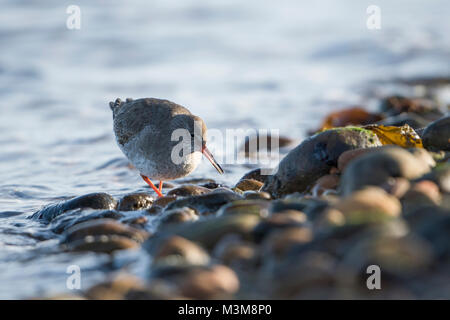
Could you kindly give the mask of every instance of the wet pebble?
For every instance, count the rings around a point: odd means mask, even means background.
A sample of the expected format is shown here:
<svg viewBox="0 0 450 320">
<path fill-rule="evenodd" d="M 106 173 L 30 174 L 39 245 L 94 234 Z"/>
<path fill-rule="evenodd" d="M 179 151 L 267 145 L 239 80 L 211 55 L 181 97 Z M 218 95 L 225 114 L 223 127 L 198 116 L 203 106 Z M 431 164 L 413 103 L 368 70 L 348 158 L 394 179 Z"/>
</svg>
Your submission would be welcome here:
<svg viewBox="0 0 450 320">
<path fill-rule="evenodd" d="M 161 218 L 161 223 L 166 225 L 167 224 L 179 223 L 190 222 L 195 221 L 199 219 L 199 217 L 195 210 L 188 207 L 180 207 L 182 208 L 177 208 L 165 211 L 164 212 L 162 217 Z"/>
<path fill-rule="evenodd" d="M 199 299 L 223 299 L 233 297 L 231 296 L 239 290 L 239 280 L 234 271 L 227 267 L 222 265 L 215 265 L 210 267 L 199 267 L 191 270 L 179 280 L 179 288 L 182 295 L 190 298 Z"/>
<path fill-rule="evenodd" d="M 40 219 L 44 220 L 48 222 L 60 215 L 68 211 L 81 208 L 102 209 L 109 209 L 107 210 L 115 209 L 117 204 L 116 200 L 113 197 L 106 193 L 92 193 L 61 202 L 56 204 L 50 205 L 40 210 L 32 215 L 32 219 Z"/>
<path fill-rule="evenodd" d="M 428 125 L 425 129 L 422 135 L 423 144 L 426 149 L 435 150 L 441 150 L 450 151 L 450 116 L 446 116 L 435 121 Z"/>
<path fill-rule="evenodd" d="M 218 215 L 241 214 L 254 214 L 261 217 L 266 217 L 269 212 L 269 207 L 270 203 L 266 201 L 256 200 L 238 200 L 229 203 L 221 207 L 217 213 Z"/>
<path fill-rule="evenodd" d="M 340 183 L 340 190 L 343 195 L 347 195 L 368 185 L 379 186 L 387 183 L 390 178 L 395 177 L 402 177 L 408 179 L 415 179 L 430 171 L 429 165 L 422 161 L 406 150 L 399 147 L 389 146 L 384 146 L 366 154 L 359 156 L 346 167 L 342 175 Z"/>
<path fill-rule="evenodd" d="M 194 209 L 200 214 L 208 214 L 216 212 L 220 207 L 232 201 L 242 199 L 242 197 L 237 194 L 230 191 L 220 191 L 216 190 L 211 193 L 179 199 L 172 202 L 167 206 L 167 210 L 184 207 L 189 207 Z"/>
<path fill-rule="evenodd" d="M 153 203 L 154 206 L 158 206 L 162 208 L 163 208 L 167 207 L 170 203 L 175 201 L 177 200 L 177 196 L 173 195 L 165 195 L 167 196 L 160 197 L 156 199 Z"/>
<path fill-rule="evenodd" d="M 145 193 L 134 193 L 123 196 L 118 202 L 117 209 L 120 211 L 134 211 L 146 209 L 151 207 L 154 201 L 154 197 L 152 195 Z"/>
<path fill-rule="evenodd" d="M 250 200 L 269 200 L 271 199 L 271 195 L 269 193 L 260 191 L 256 192 L 257 191 L 245 191 L 243 194 L 244 198 Z"/>
<path fill-rule="evenodd" d="M 164 240 L 153 253 L 153 263 L 162 263 L 166 262 L 173 263 L 185 263 L 193 265 L 206 265 L 210 262 L 210 257 L 206 251 L 196 244 L 184 238 L 177 236 L 171 236 Z"/>
<path fill-rule="evenodd" d="M 243 191 L 250 191 L 248 190 L 255 191 L 259 191 L 263 185 L 263 183 L 259 181 L 252 179 L 241 179 L 235 186 L 235 188 L 237 188 Z"/>
<path fill-rule="evenodd" d="M 262 182 L 263 183 L 265 183 L 268 177 L 268 175 L 264 175 L 261 169 L 262 168 L 257 168 L 248 172 L 243 176 L 242 176 L 240 180 L 250 179 Z"/>
<path fill-rule="evenodd" d="M 184 185 L 171 190 L 167 193 L 167 196 L 178 196 L 183 197 L 200 195 L 205 194 L 210 192 L 212 191 L 208 188 L 204 187 L 195 185 Z"/>
<path fill-rule="evenodd" d="M 343 198 L 336 204 L 333 207 L 343 213 L 346 221 L 346 223 L 353 224 L 379 222 L 400 216 L 401 210 L 401 202 L 395 197 L 386 193 L 383 189 L 376 187 L 368 187 Z"/>
</svg>

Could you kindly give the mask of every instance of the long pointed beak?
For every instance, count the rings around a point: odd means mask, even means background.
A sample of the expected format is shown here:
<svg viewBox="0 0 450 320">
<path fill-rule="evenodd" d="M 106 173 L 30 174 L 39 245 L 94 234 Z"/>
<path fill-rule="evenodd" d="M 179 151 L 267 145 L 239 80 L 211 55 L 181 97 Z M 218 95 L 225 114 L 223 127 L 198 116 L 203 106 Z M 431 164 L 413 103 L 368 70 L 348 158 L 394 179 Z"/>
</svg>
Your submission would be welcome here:
<svg viewBox="0 0 450 320">
<path fill-rule="evenodd" d="M 203 155 L 207 158 L 219 173 L 222 174 L 224 173 L 223 169 L 221 167 L 214 158 L 210 151 L 207 149 L 206 145 L 203 145 L 202 150 Z"/>
</svg>

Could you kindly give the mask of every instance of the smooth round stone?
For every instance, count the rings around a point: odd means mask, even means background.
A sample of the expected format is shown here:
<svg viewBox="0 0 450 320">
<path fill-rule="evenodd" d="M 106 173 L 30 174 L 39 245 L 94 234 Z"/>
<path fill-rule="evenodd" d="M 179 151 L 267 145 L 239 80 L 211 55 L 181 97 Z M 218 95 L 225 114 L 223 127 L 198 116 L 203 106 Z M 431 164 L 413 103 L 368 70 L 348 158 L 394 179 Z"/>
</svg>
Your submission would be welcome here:
<svg viewBox="0 0 450 320">
<path fill-rule="evenodd" d="M 149 237 L 149 233 L 145 231 L 131 227 L 112 219 L 99 219 L 97 220 L 89 221 L 78 224 L 70 228 L 64 232 L 63 237 L 63 243 L 69 243 L 78 240 L 83 239 L 88 236 L 115 235 L 127 237 L 137 242 L 141 243 Z"/>
<path fill-rule="evenodd" d="M 265 183 L 267 179 L 268 175 L 263 175 L 261 172 L 261 168 L 257 168 L 248 172 L 243 176 L 242 176 L 240 180 L 250 179 L 262 182 L 263 183 Z"/>
<path fill-rule="evenodd" d="M 188 264 L 195 265 L 207 265 L 210 260 L 208 253 L 202 248 L 193 242 L 181 237 L 177 236 L 171 236 L 163 241 L 158 247 L 153 254 L 153 263 L 158 263 L 171 260 L 174 261 L 181 261 Z"/>
<path fill-rule="evenodd" d="M 405 193 L 401 199 L 402 204 L 403 208 L 403 212 L 406 216 L 410 212 L 421 206 L 432 206 L 441 204 L 442 197 L 439 191 L 438 187 L 435 183 L 431 181 L 424 180 L 417 183 L 413 184 L 409 190 Z"/>
<path fill-rule="evenodd" d="M 149 194 L 145 193 L 134 193 L 132 194 L 126 195 L 120 199 L 118 203 L 117 208 L 119 211 L 132 211 L 143 210 L 151 207 L 154 201 L 154 197 Z"/>
<path fill-rule="evenodd" d="M 177 200 L 177 196 L 173 195 L 168 195 L 166 196 L 160 197 L 156 199 L 153 203 L 154 206 L 158 206 L 163 208 L 167 207 L 170 203 L 175 201 Z"/>
<path fill-rule="evenodd" d="M 234 271 L 227 267 L 222 265 L 216 265 L 209 267 L 197 268 L 193 269 L 181 278 L 179 282 L 179 288 L 182 295 L 194 299 L 220 299 L 229 298 L 238 291 L 240 285 L 239 280 Z"/>
<path fill-rule="evenodd" d="M 433 254 L 432 249 L 428 243 L 418 237 L 410 235 L 403 237 L 393 237 L 385 236 L 373 237 L 362 239 L 350 250 L 345 255 L 337 268 L 338 280 L 341 284 L 355 285 L 361 287 L 365 287 L 365 281 L 362 283 L 360 279 L 368 276 L 366 270 L 369 265 L 376 265 L 380 267 L 382 276 L 385 274 L 383 283 L 387 289 L 393 280 L 398 279 L 410 280 L 426 271 L 433 261 Z"/>
<path fill-rule="evenodd" d="M 334 281 L 335 267 L 336 261 L 331 255 L 321 252 L 310 251 L 300 255 L 295 255 L 288 258 L 277 261 L 274 270 L 270 273 L 267 286 L 272 299 L 287 299 L 292 298 L 302 292 L 308 292 L 318 287 L 327 286 L 329 291 Z"/>
<path fill-rule="evenodd" d="M 333 207 L 343 213 L 345 217 L 346 223 L 353 224 L 380 222 L 400 216 L 401 210 L 401 205 L 399 200 L 395 197 L 386 193 L 383 189 L 376 187 L 368 187 L 362 190 L 358 191 L 342 199 L 336 204 Z"/>
<path fill-rule="evenodd" d="M 314 222 L 314 229 L 317 231 L 323 231 L 332 228 L 342 226 L 345 224 L 345 218 L 344 214 L 340 211 L 334 208 L 328 208 L 324 210 L 324 211 Z"/>
<path fill-rule="evenodd" d="M 338 159 L 338 163 L 337 167 L 339 172 L 343 172 L 350 162 L 362 155 L 367 154 L 373 152 L 377 150 L 377 148 L 361 148 L 359 149 L 349 150 L 344 152 L 340 155 Z"/>
<path fill-rule="evenodd" d="M 270 193 L 275 197 L 280 197 L 290 193 L 307 191 L 318 178 L 329 173 L 330 169 L 337 166 L 337 162 L 340 155 L 345 151 L 354 149 L 381 146 L 381 143 L 376 135 L 372 131 L 354 127 L 331 129 L 317 134 L 307 139 L 289 153 L 279 164 L 278 169 L 275 175 L 269 177 L 262 190 Z"/>
<path fill-rule="evenodd" d="M 218 215 L 241 214 L 254 214 L 261 217 L 265 217 L 268 216 L 269 210 L 268 210 L 270 203 L 266 201 L 254 200 L 238 200 L 227 204 L 221 207 L 217 213 Z"/>
<path fill-rule="evenodd" d="M 441 150 L 450 151 L 450 116 L 446 116 L 435 121 L 428 125 L 424 131 L 422 137 L 423 144 L 426 149 L 435 150 Z"/>
<path fill-rule="evenodd" d="M 302 212 L 294 210 L 285 210 L 274 214 L 263 220 L 254 228 L 253 233 L 255 241 L 259 242 L 269 235 L 271 233 L 276 230 L 285 229 L 285 228 L 302 226 L 307 220 L 306 215 Z"/>
<path fill-rule="evenodd" d="M 269 193 L 260 191 L 256 192 L 257 191 L 245 191 L 243 194 L 244 198 L 250 200 L 269 200 L 271 199 L 271 195 Z"/>
<path fill-rule="evenodd" d="M 64 214 L 57 217 L 52 221 L 50 225 L 53 232 L 57 233 L 61 233 L 71 227 L 84 222 L 107 218 L 117 220 L 121 219 L 125 217 L 125 215 L 115 210 L 92 210 L 74 209 L 76 210 L 69 211 Z"/>
<path fill-rule="evenodd" d="M 448 259 L 450 256 L 450 210 L 443 210 L 439 207 L 440 213 L 433 212 L 433 217 L 423 217 L 421 221 L 419 222 L 415 228 L 416 232 L 431 243 L 437 258 L 441 260 Z"/>
<path fill-rule="evenodd" d="M 89 251 L 101 253 L 106 253 L 110 254 L 116 251 L 123 250 L 137 249 L 141 246 L 139 243 L 129 238 L 124 236 L 114 235 L 101 235 L 99 236 L 86 236 L 85 238 L 73 241 L 67 244 L 67 248 L 71 251 Z"/>
<path fill-rule="evenodd" d="M 207 188 L 195 185 L 184 185 L 171 190 L 167 193 L 167 196 L 180 196 L 182 197 L 200 195 L 205 194 L 211 192 L 211 190 Z"/>
<path fill-rule="evenodd" d="M 117 203 L 115 199 L 108 194 L 104 193 L 93 193 L 78 197 L 55 204 L 47 206 L 32 215 L 32 219 L 40 219 L 44 220 L 48 222 L 52 220 L 56 217 L 68 211 L 76 209 L 82 209 L 86 208 L 95 209 L 104 209 L 111 210 L 116 208 Z"/>
<path fill-rule="evenodd" d="M 161 219 L 161 223 L 164 224 L 180 223 L 196 221 L 199 217 L 195 210 L 188 207 L 181 207 L 183 208 L 178 208 L 165 211 Z"/>
<path fill-rule="evenodd" d="M 429 165 L 422 161 L 406 150 L 402 148 L 394 146 L 383 146 L 367 154 L 362 155 L 351 162 L 345 169 L 341 177 L 340 188 L 342 195 L 349 195 L 354 191 L 359 190 L 369 185 L 376 186 L 380 186 L 388 182 L 391 177 L 402 177 L 410 180 L 417 178 L 430 171 Z"/>
<path fill-rule="evenodd" d="M 227 237 L 218 243 L 214 250 L 214 255 L 221 263 L 234 269 L 247 269 L 255 266 L 257 262 L 258 254 L 257 249 L 254 244 L 249 242 L 243 241 L 234 237 Z"/>
<path fill-rule="evenodd" d="M 248 190 L 255 191 L 259 191 L 263 185 L 263 183 L 259 181 L 252 179 L 241 179 L 235 186 L 235 188 L 237 188 L 243 191 L 250 191 Z"/>
<path fill-rule="evenodd" d="M 261 219 L 258 216 L 253 214 L 235 214 L 233 215 L 224 215 L 196 221 L 188 224 L 178 224 L 166 229 L 167 233 L 175 234 L 197 243 L 203 247 L 211 250 L 225 235 L 235 234 L 241 236 L 245 239 L 252 239 L 252 234 L 251 232 Z"/>
<path fill-rule="evenodd" d="M 196 196 L 192 196 L 176 200 L 172 202 L 167 206 L 166 210 L 184 207 L 189 207 L 196 210 L 200 214 L 207 214 L 216 212 L 220 207 L 228 203 L 233 201 L 242 199 L 242 197 L 235 193 L 231 191 L 220 191 L 215 190 L 213 192 L 201 195 Z"/>
<path fill-rule="evenodd" d="M 419 178 L 419 180 L 428 180 L 432 181 L 438 185 L 441 192 L 446 193 L 450 193 L 450 163 L 442 163 L 437 166 L 429 173 Z"/>
<path fill-rule="evenodd" d="M 126 299 L 127 295 L 132 291 L 138 290 L 140 291 L 145 289 L 145 287 L 142 280 L 135 276 L 127 274 L 119 274 L 119 275 L 109 280 L 95 285 L 88 289 L 85 294 L 88 299 L 97 300 L 121 300 Z"/>
<path fill-rule="evenodd" d="M 310 242 L 313 238 L 313 234 L 310 228 L 304 227 L 289 227 L 284 229 L 276 230 L 266 237 L 262 245 L 264 256 L 268 255 L 272 255 L 275 257 L 281 257 L 285 255 L 291 249 L 295 246 L 302 245 Z"/>
<path fill-rule="evenodd" d="M 337 187 L 339 183 L 339 176 L 335 174 L 329 174 L 323 176 L 317 180 L 312 189 L 312 192 L 313 196 L 320 196 L 329 190 L 335 190 Z"/>
</svg>

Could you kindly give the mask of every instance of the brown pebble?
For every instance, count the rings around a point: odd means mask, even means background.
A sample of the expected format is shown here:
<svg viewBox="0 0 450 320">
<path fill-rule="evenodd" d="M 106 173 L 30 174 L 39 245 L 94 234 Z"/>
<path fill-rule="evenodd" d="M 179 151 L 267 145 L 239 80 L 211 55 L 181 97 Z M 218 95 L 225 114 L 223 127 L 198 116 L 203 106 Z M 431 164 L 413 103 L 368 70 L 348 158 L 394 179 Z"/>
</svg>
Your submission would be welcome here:
<svg viewBox="0 0 450 320">
<path fill-rule="evenodd" d="M 175 201 L 177 198 L 177 196 L 164 196 L 156 199 L 153 204 L 155 206 L 159 206 L 163 208 L 165 207 L 171 202 Z"/>
<path fill-rule="evenodd" d="M 228 298 L 239 289 L 239 280 L 234 271 L 227 267 L 222 265 L 216 265 L 209 268 L 200 268 L 190 271 L 187 275 L 183 277 L 179 286 L 181 294 L 187 297 L 197 299 L 213 299 Z"/>
<path fill-rule="evenodd" d="M 182 258 L 186 263 L 194 265 L 205 265 L 209 263 L 209 256 L 206 251 L 196 244 L 182 237 L 176 236 L 172 236 L 164 241 L 158 248 L 154 254 L 154 261 L 157 262 L 170 256 L 177 256 Z"/>
<path fill-rule="evenodd" d="M 325 191 L 330 190 L 335 190 L 337 187 L 339 183 L 339 176 L 335 174 L 330 174 L 323 176 L 317 180 L 315 184 L 312 189 L 312 192 L 313 196 L 318 196 L 322 195 Z"/>
<path fill-rule="evenodd" d="M 243 191 L 248 191 L 250 190 L 255 191 L 259 191 L 263 185 L 263 183 L 259 181 L 252 179 L 242 179 L 234 186 L 237 188 L 238 188 Z"/>
</svg>

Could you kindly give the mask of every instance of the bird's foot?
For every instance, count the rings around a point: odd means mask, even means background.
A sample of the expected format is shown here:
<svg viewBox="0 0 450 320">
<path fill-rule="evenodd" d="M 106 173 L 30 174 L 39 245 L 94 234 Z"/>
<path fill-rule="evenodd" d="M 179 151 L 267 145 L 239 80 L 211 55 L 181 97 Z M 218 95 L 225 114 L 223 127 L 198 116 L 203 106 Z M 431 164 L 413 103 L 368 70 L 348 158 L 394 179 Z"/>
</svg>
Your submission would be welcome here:
<svg viewBox="0 0 450 320">
<path fill-rule="evenodd" d="M 162 181 L 160 181 L 159 189 L 153 184 L 149 178 L 143 175 L 141 175 L 141 176 L 146 183 L 157 193 L 158 197 L 163 197 L 163 194 L 161 193 L 162 187 Z"/>
</svg>

